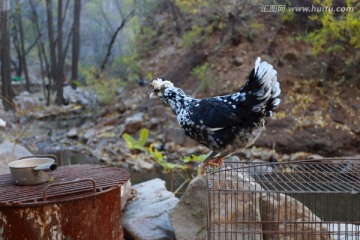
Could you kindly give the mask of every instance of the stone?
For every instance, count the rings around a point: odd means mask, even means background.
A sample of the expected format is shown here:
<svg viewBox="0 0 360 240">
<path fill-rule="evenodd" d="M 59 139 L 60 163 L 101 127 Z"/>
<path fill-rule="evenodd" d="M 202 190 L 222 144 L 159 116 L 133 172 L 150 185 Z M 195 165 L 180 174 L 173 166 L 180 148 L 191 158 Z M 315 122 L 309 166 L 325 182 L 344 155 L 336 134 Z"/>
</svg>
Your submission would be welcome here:
<svg viewBox="0 0 360 240">
<path fill-rule="evenodd" d="M 212 174 L 209 182 L 210 188 L 209 192 L 210 204 L 209 208 L 212 209 L 210 216 L 211 232 L 216 232 L 212 238 L 213 239 L 236 239 L 243 240 L 248 239 L 259 240 L 263 240 L 261 234 L 251 234 L 251 232 L 261 232 L 261 217 L 259 195 L 257 193 L 262 187 L 254 181 L 250 175 L 228 169 L 223 169 Z M 229 227 L 233 230 L 229 231 Z"/>
<path fill-rule="evenodd" d="M 78 129 L 77 128 L 73 128 L 67 132 L 66 136 L 69 138 L 74 138 L 78 137 Z"/>
<path fill-rule="evenodd" d="M 96 133 L 95 129 L 91 128 L 89 128 L 89 130 L 88 128 L 82 137 L 85 143 L 86 142 L 89 140 L 91 140 L 95 138 Z"/>
<path fill-rule="evenodd" d="M 264 240 L 268 240 L 305 239 L 303 234 L 307 232 L 312 234 L 305 235 L 307 240 L 332 240 L 330 233 L 325 224 L 321 224 L 322 220 L 318 217 L 308 208 L 303 204 L 295 199 L 280 193 L 267 193 L 262 195 L 260 201 L 260 206 L 261 218 L 263 222 L 262 226 L 262 230 L 268 234 L 264 234 Z"/>
<path fill-rule="evenodd" d="M 146 123 L 146 128 L 147 128 L 151 130 L 155 129 L 159 124 L 159 119 L 154 117 L 150 118 Z"/>
<path fill-rule="evenodd" d="M 177 240 L 189 240 L 187 239 L 201 240 L 206 239 L 207 233 L 207 228 L 206 230 L 207 222 L 207 205 L 206 180 L 206 176 L 202 175 L 199 175 L 191 181 L 182 197 L 176 207 L 171 210 L 169 214 L 170 220 L 172 225 L 174 229 L 175 235 Z"/>
<path fill-rule="evenodd" d="M 343 158 L 344 160 L 345 165 L 341 170 L 342 173 L 345 174 L 356 177 L 356 178 L 360 178 L 359 163 L 360 155 L 354 155 L 356 156 L 345 157 Z"/>
<path fill-rule="evenodd" d="M 22 157 L 34 155 L 32 153 L 28 151 L 25 147 L 21 146 L 21 145 L 8 142 L 7 142 L 0 144 L 0 175 L 2 174 L 6 174 L 10 173 L 10 171 L 8 167 L 8 163 Z"/>
<path fill-rule="evenodd" d="M 37 101 L 34 97 L 28 96 L 24 95 L 26 96 L 20 96 L 16 99 L 17 105 L 21 110 L 32 109 L 38 106 L 38 102 Z"/>
<path fill-rule="evenodd" d="M 126 204 L 128 199 L 130 199 L 131 191 L 131 179 L 128 179 L 126 183 L 121 186 L 121 210 L 123 210 Z"/>
<path fill-rule="evenodd" d="M 64 101 L 69 103 L 72 104 L 79 104 L 84 107 L 86 107 L 90 105 L 94 105 L 97 101 L 97 97 L 95 93 L 89 90 L 86 90 L 82 88 L 78 87 L 75 89 L 71 89 L 73 88 L 69 85 L 63 88 L 63 95 Z"/>
<path fill-rule="evenodd" d="M 168 217 L 168 213 L 179 201 L 172 192 L 168 191 L 165 186 L 165 181 L 157 178 L 149 181 L 134 185 L 132 189 L 137 192 L 137 196 L 133 199 L 128 201 L 124 209 L 123 216 L 123 226 L 126 239 L 142 240 L 159 239 L 176 239 Z"/>
<path fill-rule="evenodd" d="M 290 62 L 294 62 L 298 60 L 298 53 L 295 51 L 289 51 L 287 52 L 283 55 L 283 57 L 284 59 Z"/>
<path fill-rule="evenodd" d="M 297 153 L 292 153 L 290 156 L 290 161 L 305 160 L 309 154 L 310 153 L 302 152 L 295 152 Z"/>
<path fill-rule="evenodd" d="M 142 155 L 143 154 L 139 154 L 135 159 L 130 159 L 129 163 L 133 165 L 134 170 L 139 171 L 148 170 L 152 170 L 154 167 L 154 162 L 152 161 L 147 160 L 147 157 Z"/>
<path fill-rule="evenodd" d="M 123 139 L 119 139 L 116 144 L 117 144 L 118 148 L 118 153 L 125 158 L 130 158 L 132 155 L 130 150 L 127 145 L 127 144 Z"/>
<path fill-rule="evenodd" d="M 181 128 L 177 126 L 173 126 L 173 127 L 166 128 L 164 133 L 165 135 L 165 142 L 173 142 L 176 144 L 189 147 L 193 147 L 199 145 L 195 141 L 190 138 L 186 136 Z"/>
<path fill-rule="evenodd" d="M 79 96 L 78 101 L 82 107 L 83 106 L 86 107 L 90 105 L 90 101 L 86 98 L 83 96 Z"/>
<path fill-rule="evenodd" d="M 20 93 L 20 96 L 30 96 L 30 93 L 28 91 L 24 91 Z"/>
<path fill-rule="evenodd" d="M 125 128 L 124 132 L 131 134 L 134 133 L 138 132 L 143 125 L 144 119 L 144 113 L 140 112 L 138 112 L 133 115 L 126 118 L 125 121 Z"/>
<path fill-rule="evenodd" d="M 249 172 L 252 177 L 257 177 L 259 174 L 260 176 L 263 174 L 269 174 L 274 173 L 274 172 L 273 168 L 271 164 L 266 164 L 263 160 L 255 159 L 251 161 L 251 167 L 247 168 L 249 169 Z"/>
<path fill-rule="evenodd" d="M 1 118 L 0 119 L 0 127 L 5 128 L 6 126 L 6 121 Z"/>
<path fill-rule="evenodd" d="M 275 150 L 266 148 L 258 147 L 251 147 L 253 148 L 244 149 L 243 151 L 247 159 L 260 159 L 264 161 L 270 161 L 278 158 L 276 153 Z"/>
<path fill-rule="evenodd" d="M 117 88 L 116 91 L 117 96 L 118 95 L 122 95 L 124 93 L 125 87 L 122 86 L 122 87 Z"/>
<path fill-rule="evenodd" d="M 216 223 L 216 231 L 220 233 L 212 237 L 212 239 L 247 239 L 246 236 L 241 237 L 235 233 L 225 232 L 229 225 L 228 223 L 233 222 L 232 229 L 240 230 L 254 230 L 261 231 L 261 225 L 257 224 L 244 224 L 241 222 L 252 222 L 261 221 L 259 209 L 259 201 L 254 194 L 250 193 L 249 190 L 255 190 L 261 188 L 261 186 L 245 179 L 243 175 L 237 173 L 232 171 L 221 171 L 216 173 L 212 176 L 209 184 L 212 186 L 213 191 L 209 191 L 211 202 L 210 200 L 211 216 L 213 228 L 216 220 L 223 223 Z M 193 239 L 200 240 L 207 239 L 207 216 L 208 212 L 207 181 L 205 175 L 199 175 L 191 182 L 178 204 L 169 214 L 171 222 L 174 228 L 176 239 L 180 240 Z M 243 184 L 230 184 L 237 181 L 245 182 Z M 223 192 L 217 191 L 217 189 L 227 189 Z M 237 194 L 229 194 L 229 192 L 237 192 Z M 262 239 L 260 237 L 251 239 Z"/>
<path fill-rule="evenodd" d="M 175 144 L 182 145 L 184 144 L 186 140 L 186 136 L 185 135 L 181 129 L 177 127 L 170 127 L 165 129 L 165 142 L 174 142 Z"/>
<path fill-rule="evenodd" d="M 233 56 L 232 60 L 232 64 L 236 66 L 240 66 L 244 63 L 244 59 L 242 57 L 234 56 Z"/>
</svg>

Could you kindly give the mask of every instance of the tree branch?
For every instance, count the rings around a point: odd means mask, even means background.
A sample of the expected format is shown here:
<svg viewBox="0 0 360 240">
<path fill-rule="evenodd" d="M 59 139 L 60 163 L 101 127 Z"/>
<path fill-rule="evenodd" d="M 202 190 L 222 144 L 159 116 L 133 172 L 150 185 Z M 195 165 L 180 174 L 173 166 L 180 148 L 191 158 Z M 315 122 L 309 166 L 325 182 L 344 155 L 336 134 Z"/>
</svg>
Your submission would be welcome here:
<svg viewBox="0 0 360 240">
<path fill-rule="evenodd" d="M 72 29 L 74 28 L 72 27 L 68 34 L 67 40 L 66 41 L 65 48 L 63 50 L 63 57 L 64 55 L 63 60 L 63 64 L 65 64 L 65 61 L 66 57 L 65 57 L 67 54 L 70 43 L 71 37 L 73 33 Z"/>
<path fill-rule="evenodd" d="M 101 10 L 101 15 L 102 15 L 105 21 L 105 22 L 109 29 L 109 32 L 112 32 L 113 30 L 113 28 L 109 20 L 106 15 L 106 13 L 105 13 L 103 8 L 101 6 L 100 12 Z"/>
<path fill-rule="evenodd" d="M 31 45 L 27 48 L 25 52 L 25 56 L 27 56 L 27 54 L 31 51 L 33 47 L 35 47 L 38 42 L 42 36 L 40 34 Z"/>
<path fill-rule="evenodd" d="M 107 53 L 101 65 L 100 71 L 102 72 L 104 71 L 108 60 L 110 56 L 113 45 L 117 36 L 120 31 L 130 19 L 130 18 L 134 16 L 135 10 L 133 10 L 124 18 L 123 19 L 121 23 L 112 36 L 112 37 L 108 45 L 107 52 Z"/>
</svg>

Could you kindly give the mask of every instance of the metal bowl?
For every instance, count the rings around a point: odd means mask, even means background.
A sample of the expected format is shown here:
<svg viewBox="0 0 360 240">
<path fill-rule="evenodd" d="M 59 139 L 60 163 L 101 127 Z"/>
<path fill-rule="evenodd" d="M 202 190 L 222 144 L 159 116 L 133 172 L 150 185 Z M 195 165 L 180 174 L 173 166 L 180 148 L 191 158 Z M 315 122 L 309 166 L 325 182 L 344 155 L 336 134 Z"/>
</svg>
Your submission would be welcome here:
<svg viewBox="0 0 360 240">
<path fill-rule="evenodd" d="M 33 156 L 25 157 L 15 161 L 9 163 L 8 166 L 10 168 L 11 174 L 16 185 L 33 185 L 43 183 L 49 181 L 53 171 L 57 168 L 57 164 L 55 163 L 56 157 L 50 155 L 48 156 Z"/>
</svg>

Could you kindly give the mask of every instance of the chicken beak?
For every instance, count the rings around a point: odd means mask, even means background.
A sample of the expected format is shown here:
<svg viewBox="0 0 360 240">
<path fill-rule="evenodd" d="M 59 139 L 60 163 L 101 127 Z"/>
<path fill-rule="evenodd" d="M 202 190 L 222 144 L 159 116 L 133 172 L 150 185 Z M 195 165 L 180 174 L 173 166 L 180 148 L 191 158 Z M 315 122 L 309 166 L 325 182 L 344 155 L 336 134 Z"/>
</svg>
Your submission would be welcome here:
<svg viewBox="0 0 360 240">
<path fill-rule="evenodd" d="M 159 97 L 158 94 L 159 91 L 155 89 L 154 89 L 152 85 L 150 85 L 152 89 L 148 92 L 148 94 L 150 99 L 158 98 Z"/>
<path fill-rule="evenodd" d="M 157 98 L 155 93 L 153 92 L 155 91 L 149 91 L 148 94 L 150 99 Z"/>
</svg>

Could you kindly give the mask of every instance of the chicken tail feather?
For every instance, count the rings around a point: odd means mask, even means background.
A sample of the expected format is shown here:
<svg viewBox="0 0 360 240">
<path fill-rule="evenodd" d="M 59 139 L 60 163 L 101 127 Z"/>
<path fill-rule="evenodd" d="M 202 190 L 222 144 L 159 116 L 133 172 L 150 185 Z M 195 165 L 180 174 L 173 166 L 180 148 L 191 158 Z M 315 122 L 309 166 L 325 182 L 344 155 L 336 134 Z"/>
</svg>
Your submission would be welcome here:
<svg viewBox="0 0 360 240">
<path fill-rule="evenodd" d="M 271 116 L 274 109 L 280 104 L 281 100 L 279 97 L 281 92 L 280 85 L 277 79 L 277 72 L 272 65 L 264 61 L 261 62 L 260 56 L 258 57 L 255 63 L 254 69 L 250 73 L 248 80 L 244 87 L 239 92 L 245 93 L 247 97 L 246 105 L 252 108 L 250 110 L 256 113 L 260 113 L 264 116 Z"/>
</svg>

